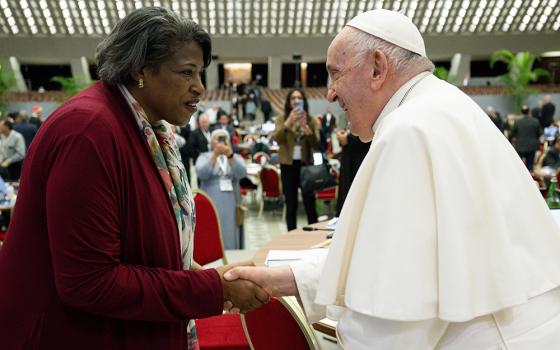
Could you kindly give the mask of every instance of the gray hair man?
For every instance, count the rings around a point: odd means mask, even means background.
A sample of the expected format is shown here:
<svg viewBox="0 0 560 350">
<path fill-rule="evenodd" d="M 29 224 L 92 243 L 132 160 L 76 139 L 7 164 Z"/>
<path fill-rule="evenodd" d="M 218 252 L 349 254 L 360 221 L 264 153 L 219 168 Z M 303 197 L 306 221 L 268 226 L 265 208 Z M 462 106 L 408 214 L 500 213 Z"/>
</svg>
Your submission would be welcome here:
<svg viewBox="0 0 560 350">
<path fill-rule="evenodd" d="M 346 112 L 353 133 L 363 141 L 374 141 L 356 176 L 344 205 L 327 255 L 276 268 L 239 268 L 226 273 L 226 279 L 244 278 L 253 280 L 274 295 L 298 295 L 311 322 L 325 316 L 325 307 L 334 305 L 344 308 L 336 330 L 340 341 L 346 349 L 547 349 L 560 345 L 560 230 L 515 151 L 476 103 L 458 89 L 433 76 L 420 33 L 410 20 L 396 11 L 376 10 L 358 15 L 337 35 L 328 50 L 327 65 L 331 80 L 328 90 L 328 99 L 339 103 Z"/>
</svg>

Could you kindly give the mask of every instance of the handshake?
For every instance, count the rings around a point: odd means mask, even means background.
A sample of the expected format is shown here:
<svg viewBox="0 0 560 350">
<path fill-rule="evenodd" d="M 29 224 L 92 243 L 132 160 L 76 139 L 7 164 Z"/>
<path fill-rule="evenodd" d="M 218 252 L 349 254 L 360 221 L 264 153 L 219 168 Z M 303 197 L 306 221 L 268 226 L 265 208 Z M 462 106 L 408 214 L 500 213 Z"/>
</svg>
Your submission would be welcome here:
<svg viewBox="0 0 560 350">
<path fill-rule="evenodd" d="M 224 300 L 224 310 L 228 312 L 237 313 L 246 313 L 254 310 L 268 303 L 270 297 L 296 295 L 297 289 L 293 274 L 289 266 L 283 266 L 271 268 L 263 267 L 255 267 L 252 262 L 244 262 L 215 268 L 220 275 L 223 288 Z"/>
</svg>

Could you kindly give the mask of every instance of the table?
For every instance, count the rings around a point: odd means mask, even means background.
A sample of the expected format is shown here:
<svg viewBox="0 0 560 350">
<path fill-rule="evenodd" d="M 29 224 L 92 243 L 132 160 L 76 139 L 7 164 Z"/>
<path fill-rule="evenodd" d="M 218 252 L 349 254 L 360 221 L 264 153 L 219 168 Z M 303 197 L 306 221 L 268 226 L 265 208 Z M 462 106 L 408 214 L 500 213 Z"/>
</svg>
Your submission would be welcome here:
<svg viewBox="0 0 560 350">
<path fill-rule="evenodd" d="M 302 229 L 298 228 L 287 233 L 276 237 L 269 241 L 258 250 L 253 258 L 253 262 L 258 266 L 265 266 L 266 256 L 270 250 L 302 250 L 309 249 L 317 245 L 325 243 L 328 231 L 303 231 Z M 320 321 L 312 325 L 314 329 L 331 337 L 336 339 L 336 329 L 332 322 Z M 310 226 L 318 228 L 326 228 L 327 221 L 323 222 L 310 225 Z"/>
</svg>

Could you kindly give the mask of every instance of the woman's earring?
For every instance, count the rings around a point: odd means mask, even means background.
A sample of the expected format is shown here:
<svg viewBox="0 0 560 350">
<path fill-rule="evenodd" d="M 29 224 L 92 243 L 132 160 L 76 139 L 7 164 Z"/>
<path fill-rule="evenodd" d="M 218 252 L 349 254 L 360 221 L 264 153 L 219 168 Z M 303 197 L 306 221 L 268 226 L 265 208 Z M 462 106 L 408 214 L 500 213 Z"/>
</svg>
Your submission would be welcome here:
<svg viewBox="0 0 560 350">
<path fill-rule="evenodd" d="M 138 82 L 138 86 L 141 90 L 144 86 L 144 82 L 142 78 L 140 78 Z"/>
</svg>

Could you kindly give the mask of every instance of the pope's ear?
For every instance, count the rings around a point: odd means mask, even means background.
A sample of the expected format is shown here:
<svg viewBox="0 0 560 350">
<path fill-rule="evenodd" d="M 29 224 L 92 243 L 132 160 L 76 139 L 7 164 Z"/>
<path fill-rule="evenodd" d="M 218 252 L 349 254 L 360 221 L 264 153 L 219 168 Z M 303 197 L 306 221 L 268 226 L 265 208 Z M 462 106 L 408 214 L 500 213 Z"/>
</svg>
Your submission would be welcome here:
<svg viewBox="0 0 560 350">
<path fill-rule="evenodd" d="M 389 65 L 387 57 L 382 51 L 378 50 L 374 50 L 369 58 L 370 62 L 371 70 L 371 77 L 370 75 L 371 85 L 372 89 L 379 90 L 383 85 L 387 77 L 388 73 Z"/>
</svg>

